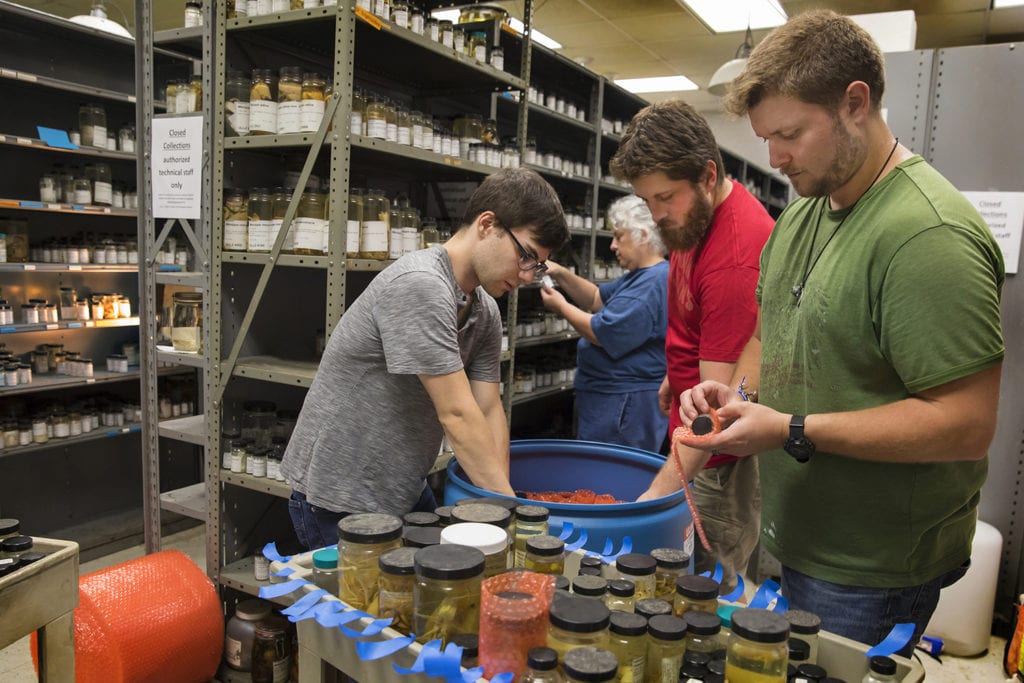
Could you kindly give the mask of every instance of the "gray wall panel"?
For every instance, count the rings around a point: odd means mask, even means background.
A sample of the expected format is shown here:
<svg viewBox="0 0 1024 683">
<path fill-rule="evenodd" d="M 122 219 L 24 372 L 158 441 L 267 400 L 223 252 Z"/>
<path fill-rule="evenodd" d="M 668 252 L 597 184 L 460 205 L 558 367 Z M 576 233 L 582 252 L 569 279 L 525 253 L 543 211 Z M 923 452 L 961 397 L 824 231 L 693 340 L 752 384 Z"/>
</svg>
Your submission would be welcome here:
<svg viewBox="0 0 1024 683">
<path fill-rule="evenodd" d="M 883 97 L 883 107 L 887 113 L 887 121 L 891 129 L 903 145 L 919 154 L 924 154 L 929 118 L 929 105 L 934 51 L 919 50 L 908 52 L 889 53 L 885 54 L 886 76 L 886 91 Z"/>
</svg>

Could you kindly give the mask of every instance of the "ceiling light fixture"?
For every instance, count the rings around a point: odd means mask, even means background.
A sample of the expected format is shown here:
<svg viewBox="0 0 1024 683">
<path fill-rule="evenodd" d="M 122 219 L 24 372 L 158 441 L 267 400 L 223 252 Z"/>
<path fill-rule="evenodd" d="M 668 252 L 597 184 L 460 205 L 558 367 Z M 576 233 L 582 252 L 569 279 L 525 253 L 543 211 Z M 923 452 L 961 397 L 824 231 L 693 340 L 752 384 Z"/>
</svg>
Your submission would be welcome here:
<svg viewBox="0 0 1024 683">
<path fill-rule="evenodd" d="M 537 43 L 552 50 L 556 50 L 562 48 L 562 44 L 539 31 L 535 28 L 532 29 L 532 40 Z M 447 20 L 457 24 L 461 11 L 460 9 L 446 9 L 444 10 L 435 10 L 431 12 L 431 16 L 439 20 Z M 510 16 L 506 23 L 522 36 L 525 27 L 522 21 Z"/>
<path fill-rule="evenodd" d="M 1024 5 L 1024 0 L 992 0 L 992 9 L 997 9 L 1013 7 L 1018 7 Z"/>
<path fill-rule="evenodd" d="M 670 76 L 626 79 L 614 79 L 615 84 L 632 93 L 653 93 L 698 90 L 699 86 L 687 77 L 678 75 Z"/>
<path fill-rule="evenodd" d="M 739 47 L 733 59 L 726 62 L 715 71 L 711 78 L 707 89 L 709 93 L 720 97 L 725 95 L 728 86 L 743 70 L 754 46 L 751 28 L 748 26 L 743 44 Z"/>
<path fill-rule="evenodd" d="M 131 39 L 133 38 L 132 34 L 122 25 L 108 19 L 106 10 L 104 0 L 93 0 L 89 15 L 76 15 L 69 20 L 75 23 L 119 36 Z"/>
<path fill-rule="evenodd" d="M 777 0 L 677 0 L 713 33 L 738 32 L 747 27 L 755 29 L 771 28 L 784 24 L 789 17 Z"/>
</svg>

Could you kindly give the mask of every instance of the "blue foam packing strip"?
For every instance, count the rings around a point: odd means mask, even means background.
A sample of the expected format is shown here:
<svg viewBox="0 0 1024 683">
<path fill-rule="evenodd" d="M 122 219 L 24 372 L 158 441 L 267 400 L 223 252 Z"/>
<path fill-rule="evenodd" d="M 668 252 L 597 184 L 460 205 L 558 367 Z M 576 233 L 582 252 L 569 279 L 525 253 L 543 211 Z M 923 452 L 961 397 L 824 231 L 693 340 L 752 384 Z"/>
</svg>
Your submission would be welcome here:
<svg viewBox="0 0 1024 683">
<path fill-rule="evenodd" d="M 302 614 L 294 616 L 289 616 L 288 620 L 293 623 L 309 619 L 315 619 L 319 622 L 321 618 L 331 614 L 335 614 L 343 609 L 341 603 L 337 601 L 324 601 L 316 605 Z"/>
<path fill-rule="evenodd" d="M 892 629 L 882 642 L 869 649 L 866 653 L 867 658 L 875 656 L 890 656 L 900 650 L 910 641 L 916 627 L 914 623 L 899 623 L 894 625 Z"/>
<path fill-rule="evenodd" d="M 309 582 L 303 579 L 293 579 L 293 580 L 278 584 L 274 584 L 267 586 L 261 586 L 259 590 L 259 597 L 267 599 L 271 599 L 283 596 L 298 590 Z"/>
<path fill-rule="evenodd" d="M 367 625 L 360 631 L 356 631 L 345 626 L 339 626 L 340 630 L 349 638 L 359 638 L 373 636 L 378 634 L 390 625 L 393 621 L 391 617 L 384 619 L 374 619 L 371 623 Z"/>
<path fill-rule="evenodd" d="M 291 556 L 284 556 L 279 553 L 276 546 L 276 542 L 270 542 L 265 545 L 263 549 L 263 553 L 266 558 L 271 561 L 288 562 L 291 558 Z"/>
<path fill-rule="evenodd" d="M 370 615 L 358 610 L 348 610 L 330 614 L 326 614 L 321 617 L 317 617 L 317 622 L 322 626 L 327 628 L 338 627 L 356 620 L 366 618 L 372 618 Z"/>
<path fill-rule="evenodd" d="M 322 597 L 329 593 L 325 590 L 319 588 L 308 593 L 290 606 L 282 610 L 281 613 L 287 616 L 297 616 L 304 613 L 318 603 Z"/>
<path fill-rule="evenodd" d="M 412 644 L 415 640 L 415 636 L 405 636 L 397 638 L 380 641 L 360 641 L 355 644 L 355 648 L 357 655 L 363 661 L 373 661 L 393 654 L 398 652 Z"/>
<path fill-rule="evenodd" d="M 727 602 L 734 602 L 744 595 L 745 589 L 745 584 L 742 575 L 737 574 L 737 585 L 736 589 L 727 595 L 720 598 Z"/>
</svg>

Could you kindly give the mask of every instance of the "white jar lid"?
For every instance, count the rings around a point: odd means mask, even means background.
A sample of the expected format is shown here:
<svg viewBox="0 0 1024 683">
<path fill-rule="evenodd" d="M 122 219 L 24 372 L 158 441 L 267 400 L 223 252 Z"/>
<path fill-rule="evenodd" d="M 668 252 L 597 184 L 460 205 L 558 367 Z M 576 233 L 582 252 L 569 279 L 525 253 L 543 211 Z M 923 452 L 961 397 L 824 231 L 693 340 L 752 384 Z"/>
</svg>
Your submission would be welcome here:
<svg viewBox="0 0 1024 683">
<path fill-rule="evenodd" d="M 466 546 L 477 548 L 486 555 L 492 555 L 499 552 L 503 552 L 508 548 L 509 537 L 505 530 L 495 525 L 473 522 L 461 522 L 444 527 L 441 534 L 441 544 L 450 544 Z"/>
</svg>

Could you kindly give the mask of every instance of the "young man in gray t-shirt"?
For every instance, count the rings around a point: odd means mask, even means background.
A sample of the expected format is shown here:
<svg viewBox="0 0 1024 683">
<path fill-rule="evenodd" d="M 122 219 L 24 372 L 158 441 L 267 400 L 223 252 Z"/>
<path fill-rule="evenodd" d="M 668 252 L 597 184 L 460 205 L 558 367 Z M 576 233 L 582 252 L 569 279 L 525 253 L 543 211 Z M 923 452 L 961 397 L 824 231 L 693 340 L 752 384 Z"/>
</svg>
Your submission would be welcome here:
<svg viewBox="0 0 1024 683">
<path fill-rule="evenodd" d="M 288 507 L 300 542 L 310 549 L 337 543 L 337 520 L 353 512 L 384 512 L 400 515 L 415 509 L 432 510 L 436 502 L 424 482 L 446 432 L 460 464 L 476 485 L 501 494 L 513 495 L 508 476 L 508 429 L 499 393 L 501 324 L 496 298 L 533 280 L 550 254 L 569 237 L 557 194 L 537 173 L 526 169 L 506 169 L 487 178 L 471 196 L 459 230 L 446 244 L 404 256 L 379 274 L 348 309 L 331 336 L 280 467 L 294 489 Z"/>
</svg>

